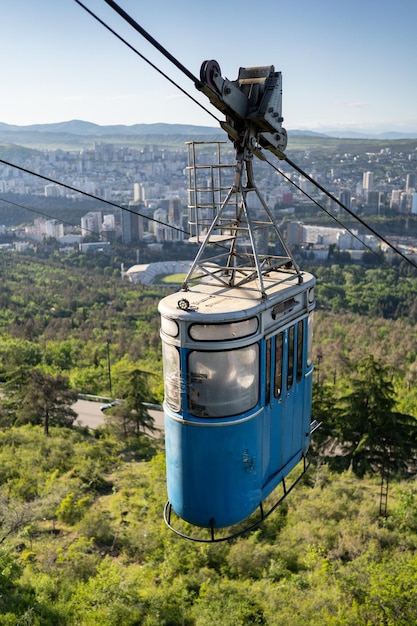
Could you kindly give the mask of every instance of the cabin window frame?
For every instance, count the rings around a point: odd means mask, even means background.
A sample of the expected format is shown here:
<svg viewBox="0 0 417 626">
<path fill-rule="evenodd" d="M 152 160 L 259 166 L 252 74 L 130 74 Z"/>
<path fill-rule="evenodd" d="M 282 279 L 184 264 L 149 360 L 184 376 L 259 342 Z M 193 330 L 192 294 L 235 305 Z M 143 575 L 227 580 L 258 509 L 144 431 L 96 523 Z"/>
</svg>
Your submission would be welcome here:
<svg viewBox="0 0 417 626">
<path fill-rule="evenodd" d="M 275 335 L 275 355 L 274 378 L 274 398 L 280 398 L 282 393 L 283 385 L 283 370 L 284 348 L 284 332 L 282 331 Z"/>
<path fill-rule="evenodd" d="M 187 409 L 190 414 L 196 417 L 213 419 L 225 417 L 229 418 L 249 411 L 255 408 L 259 402 L 260 390 L 260 347 L 258 342 L 242 347 L 219 351 L 209 350 L 189 350 L 187 357 Z"/>
<path fill-rule="evenodd" d="M 295 367 L 296 375 L 296 383 L 300 383 L 303 377 L 304 363 L 304 320 L 299 320 L 297 324 L 296 352 L 296 363 Z"/>
<path fill-rule="evenodd" d="M 308 316 L 307 325 L 307 358 L 306 362 L 308 367 L 312 366 L 313 354 L 313 333 L 314 313 L 310 312 Z"/>
<path fill-rule="evenodd" d="M 181 397 L 181 378 L 180 353 L 177 347 L 172 344 L 162 341 L 162 350 L 164 379 L 164 392 L 166 405 L 177 413 L 181 411 L 182 406 Z"/>
<path fill-rule="evenodd" d="M 265 356 L 266 360 L 265 371 L 265 404 L 269 404 L 271 399 L 271 386 L 272 356 L 272 338 L 270 337 L 266 339 Z"/>
<path fill-rule="evenodd" d="M 178 336 L 179 334 L 179 327 L 178 323 L 174 320 L 170 318 L 163 316 L 161 316 L 161 331 L 165 334 L 169 336 L 174 338 Z"/>
<path fill-rule="evenodd" d="M 288 345 L 287 364 L 287 391 L 291 389 L 294 383 L 295 359 L 295 325 L 291 325 L 288 329 L 287 334 Z"/>
<path fill-rule="evenodd" d="M 246 338 L 256 334 L 259 329 L 259 318 L 255 316 L 246 319 L 212 324 L 196 322 L 191 324 L 188 328 L 188 336 L 194 341 L 204 342 L 215 341 L 227 341 Z"/>
</svg>

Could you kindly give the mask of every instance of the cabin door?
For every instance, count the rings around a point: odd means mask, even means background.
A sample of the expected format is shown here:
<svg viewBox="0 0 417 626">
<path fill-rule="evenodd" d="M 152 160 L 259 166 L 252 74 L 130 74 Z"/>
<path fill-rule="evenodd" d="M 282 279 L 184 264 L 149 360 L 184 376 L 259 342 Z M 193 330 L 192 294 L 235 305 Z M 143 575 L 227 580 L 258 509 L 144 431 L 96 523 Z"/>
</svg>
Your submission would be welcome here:
<svg viewBox="0 0 417 626">
<path fill-rule="evenodd" d="M 283 411 L 283 460 L 285 464 L 302 451 L 305 444 L 305 428 L 303 424 L 304 408 L 304 323 L 305 321 L 301 320 L 286 330 L 286 344 L 284 352 L 285 369 L 284 382 L 285 389 L 284 393 L 285 397 Z"/>
<path fill-rule="evenodd" d="M 282 424 L 283 414 L 283 394 L 282 396 L 283 367 L 284 333 L 281 332 L 270 339 L 270 355 L 271 359 L 270 374 L 270 391 L 269 395 L 270 411 L 270 452 L 269 475 L 270 477 L 276 474 L 282 468 L 283 462 L 282 456 L 283 446 L 283 428 Z"/>
</svg>

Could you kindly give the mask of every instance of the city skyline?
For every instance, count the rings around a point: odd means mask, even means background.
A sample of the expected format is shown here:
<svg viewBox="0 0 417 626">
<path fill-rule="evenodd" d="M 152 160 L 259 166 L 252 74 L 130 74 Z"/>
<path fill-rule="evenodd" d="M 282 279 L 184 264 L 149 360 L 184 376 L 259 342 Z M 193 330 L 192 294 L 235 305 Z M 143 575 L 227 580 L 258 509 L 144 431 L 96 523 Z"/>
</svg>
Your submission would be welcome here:
<svg viewBox="0 0 417 626">
<path fill-rule="evenodd" d="M 133 0 L 119 0 L 120 5 L 194 75 L 198 76 L 201 62 L 214 57 L 219 63 L 224 77 L 235 80 L 240 66 L 273 64 L 283 75 L 283 102 L 284 126 L 288 129 L 306 129 L 320 132 L 349 129 L 359 132 L 417 132 L 417 86 L 415 65 L 417 5 L 411 0 L 400 0 L 396 3 L 352 0 L 349 5 L 337 6 L 330 0 L 306 1 L 278 6 L 271 0 L 267 0 L 254 11 L 254 4 L 247 1 L 224 3 L 213 0 L 209 6 L 186 0 L 171 3 L 161 0 L 139 4 Z M 80 119 L 103 125 L 115 124 L 166 123 L 218 126 L 216 121 L 165 79 L 94 19 L 73 0 L 54 3 L 49 0 L 18 0 L 2 10 L 3 27 L 0 48 L 3 59 L 3 96 L 0 108 L 0 122 L 19 125 L 50 123 Z M 101 0 L 84 0 L 87 6 L 133 46 L 218 117 L 222 117 L 195 88 L 193 84 Z"/>
</svg>

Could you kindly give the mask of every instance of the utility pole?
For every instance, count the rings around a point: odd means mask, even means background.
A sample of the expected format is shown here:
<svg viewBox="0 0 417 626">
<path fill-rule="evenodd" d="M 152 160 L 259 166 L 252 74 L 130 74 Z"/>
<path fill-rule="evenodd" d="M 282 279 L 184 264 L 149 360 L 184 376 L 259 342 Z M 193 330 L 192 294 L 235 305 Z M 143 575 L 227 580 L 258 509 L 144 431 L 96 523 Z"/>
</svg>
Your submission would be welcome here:
<svg viewBox="0 0 417 626">
<path fill-rule="evenodd" d="M 112 397 L 112 385 L 111 370 L 110 351 L 110 345 L 111 341 L 107 339 L 107 362 L 108 368 L 109 388 L 109 393 L 111 399 Z"/>
</svg>

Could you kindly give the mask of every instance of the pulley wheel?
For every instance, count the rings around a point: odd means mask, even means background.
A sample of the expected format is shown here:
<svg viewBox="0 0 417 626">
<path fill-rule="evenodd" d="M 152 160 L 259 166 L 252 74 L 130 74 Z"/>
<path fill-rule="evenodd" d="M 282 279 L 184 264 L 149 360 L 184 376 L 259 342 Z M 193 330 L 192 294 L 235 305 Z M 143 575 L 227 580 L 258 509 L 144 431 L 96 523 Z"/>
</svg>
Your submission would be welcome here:
<svg viewBox="0 0 417 626">
<path fill-rule="evenodd" d="M 200 70 L 200 79 L 202 83 L 206 84 L 215 91 L 219 91 L 217 87 L 213 80 L 214 73 L 221 75 L 221 70 L 219 65 L 217 61 L 213 60 L 207 60 L 202 63 Z"/>
</svg>

